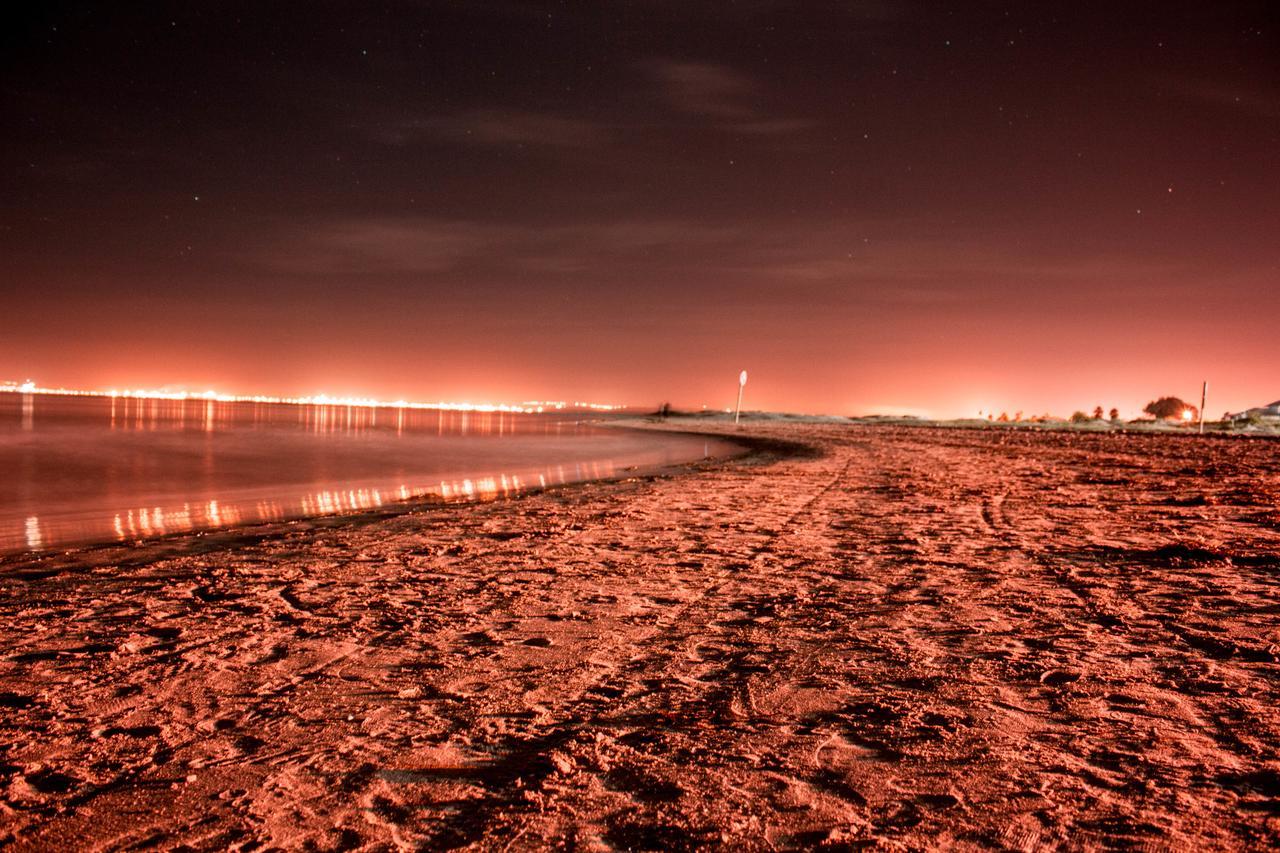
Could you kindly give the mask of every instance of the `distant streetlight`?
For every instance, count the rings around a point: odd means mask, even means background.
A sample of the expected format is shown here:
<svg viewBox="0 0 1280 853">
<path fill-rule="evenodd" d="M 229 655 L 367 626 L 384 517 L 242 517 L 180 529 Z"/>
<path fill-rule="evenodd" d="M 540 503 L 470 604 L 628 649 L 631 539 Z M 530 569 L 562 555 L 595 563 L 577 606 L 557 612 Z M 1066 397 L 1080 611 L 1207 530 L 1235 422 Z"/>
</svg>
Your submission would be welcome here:
<svg viewBox="0 0 1280 853">
<path fill-rule="evenodd" d="M 740 412 L 744 388 L 747 381 L 747 370 L 741 370 L 739 377 L 739 386 L 737 399 L 737 403 L 735 409 L 735 425 L 739 423 Z"/>
<path fill-rule="evenodd" d="M 1204 415 L 1207 399 L 1207 380 L 1204 380 L 1202 387 L 1202 392 L 1201 405 L 1198 414 L 1198 430 L 1201 435 L 1204 431 Z"/>
</svg>

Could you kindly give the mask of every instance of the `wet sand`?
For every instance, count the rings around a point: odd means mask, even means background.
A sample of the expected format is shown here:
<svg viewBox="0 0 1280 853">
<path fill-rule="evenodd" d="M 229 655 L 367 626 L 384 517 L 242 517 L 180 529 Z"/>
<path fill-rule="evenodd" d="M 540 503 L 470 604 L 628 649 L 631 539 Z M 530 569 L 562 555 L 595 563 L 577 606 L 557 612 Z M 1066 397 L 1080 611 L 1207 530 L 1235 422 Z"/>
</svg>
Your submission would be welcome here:
<svg viewBox="0 0 1280 853">
<path fill-rule="evenodd" d="M 1254 849 L 1280 846 L 1280 444 L 1269 440 L 758 423 L 743 434 L 803 444 L 664 476 L 571 487 L 471 507 L 425 506 L 407 516 L 312 523 L 0 565 L 0 843 L 16 848 L 409 849 L 424 847 L 635 849 L 852 847 Z"/>
</svg>

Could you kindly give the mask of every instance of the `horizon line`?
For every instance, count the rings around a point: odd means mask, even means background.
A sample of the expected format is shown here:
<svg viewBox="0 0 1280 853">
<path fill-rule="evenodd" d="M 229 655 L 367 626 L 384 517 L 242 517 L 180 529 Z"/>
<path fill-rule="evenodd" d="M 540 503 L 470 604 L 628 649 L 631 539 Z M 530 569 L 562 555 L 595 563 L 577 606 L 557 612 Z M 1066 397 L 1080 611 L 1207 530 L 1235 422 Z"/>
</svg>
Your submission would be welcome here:
<svg viewBox="0 0 1280 853">
<path fill-rule="evenodd" d="M 529 414 L 568 410 L 616 411 L 632 408 L 625 405 L 582 401 L 525 401 L 521 403 L 481 403 L 441 401 L 413 401 L 402 399 L 391 401 L 362 397 L 332 397 L 324 393 L 308 396 L 242 395 L 207 390 L 203 392 L 171 391 L 160 389 L 75 389 L 40 386 L 29 380 L 23 383 L 8 381 L 0 383 L 0 393 L 11 393 L 56 396 L 71 396 L 232 403 L 254 403 L 296 405 L 341 406 L 371 408 L 420 409 L 489 413 L 518 413 Z"/>
</svg>

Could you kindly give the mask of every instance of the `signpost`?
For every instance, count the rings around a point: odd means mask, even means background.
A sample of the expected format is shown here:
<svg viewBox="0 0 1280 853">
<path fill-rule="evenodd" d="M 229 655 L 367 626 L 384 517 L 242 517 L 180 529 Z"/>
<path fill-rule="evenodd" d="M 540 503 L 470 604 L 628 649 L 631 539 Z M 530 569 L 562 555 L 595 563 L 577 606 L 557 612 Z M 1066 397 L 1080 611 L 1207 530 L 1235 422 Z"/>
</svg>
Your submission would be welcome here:
<svg viewBox="0 0 1280 853">
<path fill-rule="evenodd" d="M 734 422 L 736 426 L 739 422 L 740 413 L 744 387 L 747 381 L 747 374 L 746 370 L 741 370 L 739 377 L 739 385 Z"/>
</svg>

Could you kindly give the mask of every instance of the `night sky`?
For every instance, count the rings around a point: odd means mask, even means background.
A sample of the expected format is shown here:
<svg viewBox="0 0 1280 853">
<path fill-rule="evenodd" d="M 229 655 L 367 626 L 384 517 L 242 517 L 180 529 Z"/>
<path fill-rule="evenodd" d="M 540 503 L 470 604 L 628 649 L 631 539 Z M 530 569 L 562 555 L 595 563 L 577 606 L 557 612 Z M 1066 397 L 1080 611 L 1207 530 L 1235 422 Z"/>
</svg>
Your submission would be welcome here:
<svg viewBox="0 0 1280 853">
<path fill-rule="evenodd" d="M 1100 405 L 1130 414 L 1163 393 L 1198 398 L 1201 379 L 1211 381 L 1210 416 L 1280 398 L 1280 14 L 1275 3 L 603 2 L 354 2 L 38 3 L 0 31 L 0 378 L 74 387 L 164 387 L 278 394 L 351 393 L 389 398 L 473 400 L 579 399 L 647 405 L 732 406 L 738 370 L 748 368 L 747 406 L 835 414 L 902 411 L 961 416 L 983 410 L 1063 413 Z"/>
</svg>

